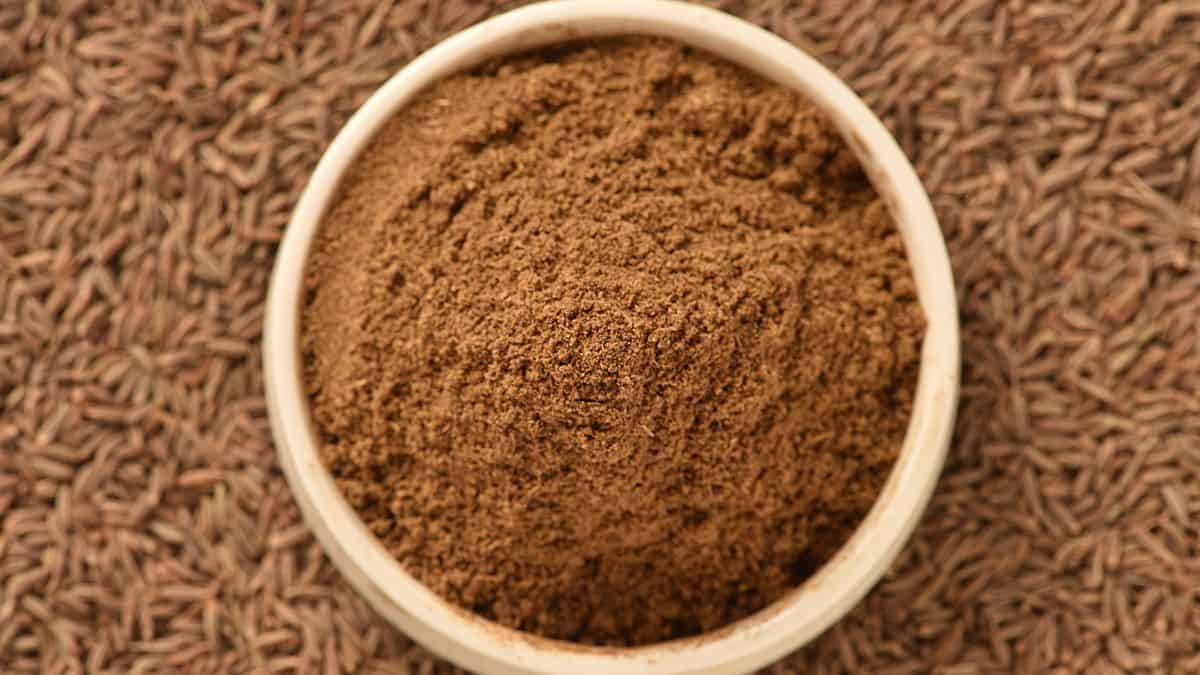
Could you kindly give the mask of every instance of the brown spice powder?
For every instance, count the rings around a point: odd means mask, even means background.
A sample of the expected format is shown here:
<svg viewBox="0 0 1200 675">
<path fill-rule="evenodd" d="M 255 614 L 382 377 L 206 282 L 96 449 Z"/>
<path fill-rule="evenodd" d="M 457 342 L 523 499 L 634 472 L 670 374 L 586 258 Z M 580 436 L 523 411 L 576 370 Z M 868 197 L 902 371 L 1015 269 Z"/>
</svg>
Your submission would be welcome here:
<svg viewBox="0 0 1200 675">
<path fill-rule="evenodd" d="M 887 212 L 829 120 L 801 97 L 729 64 L 670 42 L 637 38 L 577 44 L 507 59 L 438 83 L 389 123 L 354 165 L 322 227 L 309 265 L 303 341 L 307 381 L 325 461 L 352 504 L 409 571 L 444 597 L 491 620 L 549 637 L 599 644 L 637 645 L 697 634 L 746 616 L 770 604 L 807 577 L 842 545 L 873 503 L 897 455 L 910 412 L 923 322 L 900 238 Z"/>
</svg>

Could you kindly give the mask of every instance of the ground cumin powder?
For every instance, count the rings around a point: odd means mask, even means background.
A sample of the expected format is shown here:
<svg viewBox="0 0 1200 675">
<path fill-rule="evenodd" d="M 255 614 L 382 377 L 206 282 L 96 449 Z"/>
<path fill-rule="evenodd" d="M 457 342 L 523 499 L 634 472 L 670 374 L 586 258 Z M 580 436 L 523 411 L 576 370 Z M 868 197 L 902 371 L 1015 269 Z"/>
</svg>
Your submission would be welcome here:
<svg viewBox="0 0 1200 675">
<path fill-rule="evenodd" d="M 900 238 L 884 207 L 829 121 L 802 98 L 715 58 L 663 40 L 621 39 L 573 45 L 507 59 L 439 83 L 390 122 L 358 160 L 321 228 L 309 267 L 303 338 L 308 392 L 323 441 L 322 457 L 351 503 L 408 570 L 448 600 L 503 624 L 551 637 L 598 644 L 637 645 L 697 634 L 749 615 L 781 597 L 831 556 L 870 508 L 896 457 L 909 417 L 923 323 Z"/>
</svg>

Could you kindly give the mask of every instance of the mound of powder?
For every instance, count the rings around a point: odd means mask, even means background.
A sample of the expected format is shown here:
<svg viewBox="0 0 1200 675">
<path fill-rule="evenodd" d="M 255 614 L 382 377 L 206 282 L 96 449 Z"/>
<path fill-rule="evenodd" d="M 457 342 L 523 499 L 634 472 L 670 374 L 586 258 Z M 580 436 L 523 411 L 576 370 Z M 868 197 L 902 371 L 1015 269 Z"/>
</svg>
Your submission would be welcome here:
<svg viewBox="0 0 1200 675">
<path fill-rule="evenodd" d="M 545 636 L 593 644 L 638 645 L 707 632 L 762 609 L 809 576 L 843 544 L 875 500 L 898 452 L 910 415 L 923 322 L 900 237 L 884 206 L 829 120 L 801 97 L 718 59 L 671 42 L 633 38 L 576 44 L 505 59 L 438 83 L 387 124 L 357 161 L 324 221 L 309 264 L 302 336 L 308 393 L 322 440 L 321 456 L 354 507 L 407 570 L 443 597 L 488 619 Z"/>
</svg>

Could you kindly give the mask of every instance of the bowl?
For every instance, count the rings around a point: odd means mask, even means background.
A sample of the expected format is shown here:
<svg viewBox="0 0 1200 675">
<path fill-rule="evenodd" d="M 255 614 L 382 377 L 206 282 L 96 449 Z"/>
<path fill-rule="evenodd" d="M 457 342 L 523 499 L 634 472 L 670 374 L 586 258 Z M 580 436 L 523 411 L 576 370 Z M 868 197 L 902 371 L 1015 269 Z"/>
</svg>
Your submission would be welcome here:
<svg viewBox="0 0 1200 675">
<path fill-rule="evenodd" d="M 296 207 L 277 254 L 266 307 L 263 354 L 269 414 L 280 462 L 308 525 L 342 574 L 382 616 L 437 654 L 473 671 L 496 675 L 744 673 L 761 667 L 814 638 L 849 611 L 887 570 L 913 530 L 936 485 L 950 441 L 958 395 L 960 352 L 956 297 L 946 248 L 932 206 L 910 163 L 885 127 L 848 87 L 814 59 L 775 35 L 720 11 L 667 0 L 558 0 L 524 7 L 469 27 L 419 56 L 382 86 L 348 121 L 319 162 Z M 633 34 L 662 36 L 701 48 L 804 94 L 831 117 L 856 154 L 900 228 L 927 323 L 913 411 L 898 459 L 876 503 L 842 549 L 807 581 L 764 610 L 713 633 L 661 644 L 628 649 L 596 648 L 548 640 L 500 626 L 450 605 L 413 578 L 367 529 L 318 458 L 318 442 L 303 387 L 299 334 L 305 263 L 322 216 L 335 197 L 340 178 L 383 123 L 431 83 L 501 55 L 574 39 Z"/>
</svg>

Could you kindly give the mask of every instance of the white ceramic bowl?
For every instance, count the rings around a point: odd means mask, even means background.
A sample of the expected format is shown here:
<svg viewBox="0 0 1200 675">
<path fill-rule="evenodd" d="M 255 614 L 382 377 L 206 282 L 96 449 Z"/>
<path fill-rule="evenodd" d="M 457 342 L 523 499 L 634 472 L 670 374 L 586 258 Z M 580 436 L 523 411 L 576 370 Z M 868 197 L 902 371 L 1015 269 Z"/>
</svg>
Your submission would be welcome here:
<svg viewBox="0 0 1200 675">
<path fill-rule="evenodd" d="M 950 265 L 936 217 L 913 168 L 883 125 L 851 90 L 818 62 L 776 36 L 739 19 L 711 9 L 664 0 L 557 0 L 512 11 L 458 33 L 412 61 L 370 98 L 339 133 L 319 163 L 296 208 L 280 248 L 272 278 L 265 319 L 264 362 L 270 417 L 280 461 L 306 520 L 336 566 L 378 612 L 426 647 L 463 667 L 485 674 L 614 674 L 744 673 L 765 665 L 814 638 L 854 606 L 887 569 L 915 527 L 937 481 L 950 440 L 957 401 L 960 358 L 957 309 Z M 842 550 L 810 579 L 769 608 L 714 634 L 631 650 L 590 648 L 541 639 L 487 622 L 450 606 L 409 575 L 366 528 L 319 460 L 315 433 L 303 388 L 298 339 L 304 268 L 316 227 L 334 198 L 340 177 L 382 124 L 431 83 L 496 56 L 571 39 L 618 34 L 662 35 L 707 50 L 804 94 L 832 117 L 858 156 L 897 220 L 912 264 L 919 298 L 928 322 L 913 413 L 899 459 L 875 505 Z"/>
</svg>

